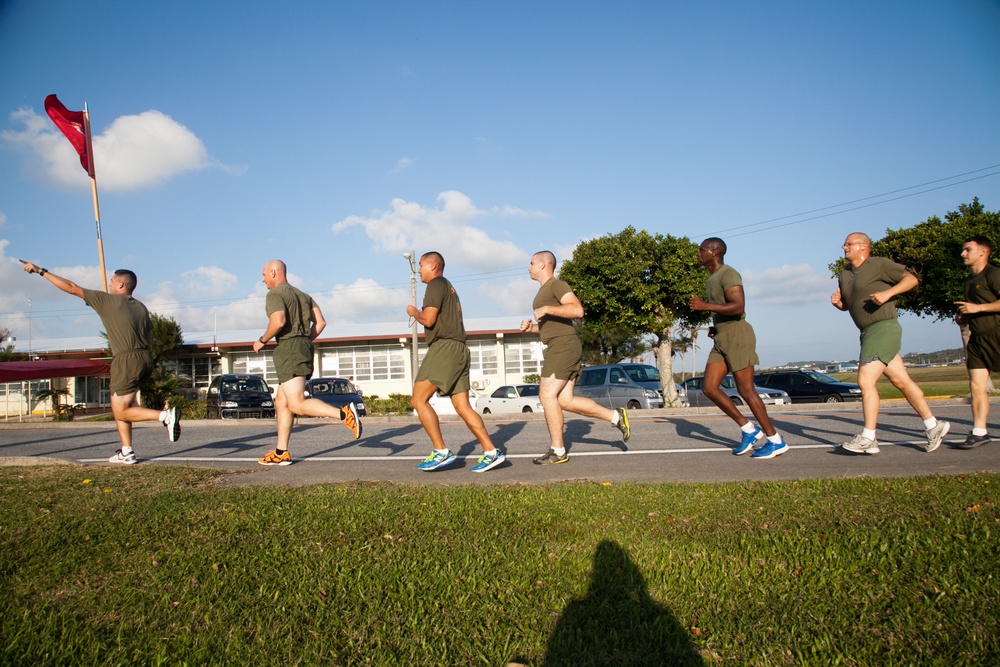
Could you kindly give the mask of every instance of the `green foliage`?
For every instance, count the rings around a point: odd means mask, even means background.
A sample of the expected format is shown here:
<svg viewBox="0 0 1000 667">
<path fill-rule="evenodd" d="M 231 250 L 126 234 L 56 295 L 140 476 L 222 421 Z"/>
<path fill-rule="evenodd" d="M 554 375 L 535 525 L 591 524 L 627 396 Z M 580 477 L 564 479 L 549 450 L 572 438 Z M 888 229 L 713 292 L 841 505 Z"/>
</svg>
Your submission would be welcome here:
<svg viewBox="0 0 1000 667">
<path fill-rule="evenodd" d="M 53 407 L 54 417 L 54 421 L 73 421 L 77 412 L 85 411 L 87 407 L 83 404 L 73 404 L 63 403 L 62 399 L 68 396 L 70 392 L 65 388 L 54 389 L 50 388 L 35 393 L 35 399 L 41 402 L 47 400 L 51 400 Z"/>
<path fill-rule="evenodd" d="M 636 357 L 644 353 L 648 348 L 641 333 L 634 333 L 624 328 L 610 325 L 598 331 L 587 322 L 583 322 L 577 329 L 583 348 L 583 363 L 587 365 L 600 365 L 617 363 L 623 359 Z"/>
<path fill-rule="evenodd" d="M 913 313 L 922 317 L 931 316 L 938 320 L 955 318 L 957 312 L 954 301 L 963 299 L 963 285 L 970 275 L 960 256 L 966 238 L 975 235 L 987 236 L 995 246 L 990 262 L 1000 265 L 1000 212 L 987 212 L 976 197 L 972 203 L 959 205 L 958 211 L 949 212 L 943 221 L 934 216 L 909 228 L 887 230 L 884 239 L 873 241 L 872 255 L 887 257 L 907 267 L 920 281 L 920 286 L 894 299 L 897 309 Z M 846 260 L 842 258 L 830 265 L 831 272 L 837 275 L 846 265 Z"/>
<path fill-rule="evenodd" d="M 537 373 L 532 374 L 527 374 L 523 376 L 523 382 L 529 384 L 536 384 L 540 383 L 541 375 Z"/>
<path fill-rule="evenodd" d="M 153 334 L 150 349 L 155 365 L 152 375 L 140 388 L 144 405 L 154 409 L 161 409 L 177 396 L 180 382 L 176 375 L 165 368 L 162 362 L 176 354 L 183 342 L 183 337 L 180 325 L 172 318 L 152 313 Z"/>
<path fill-rule="evenodd" d="M 27 355 L 22 353 L 16 353 L 14 350 L 14 342 L 8 342 L 5 346 L 3 342 L 12 340 L 12 331 L 7 328 L 0 328 L 0 362 L 27 360 Z"/>
<path fill-rule="evenodd" d="M 152 313 L 151 318 L 153 326 L 153 332 L 150 350 L 155 363 L 159 364 L 162 360 L 173 356 L 184 343 L 181 327 L 173 318 Z"/>
<path fill-rule="evenodd" d="M 390 394 L 387 399 L 383 399 L 376 395 L 365 395 L 364 399 L 366 410 L 369 415 L 407 415 L 412 412 L 410 395 L 402 394 Z"/>
</svg>

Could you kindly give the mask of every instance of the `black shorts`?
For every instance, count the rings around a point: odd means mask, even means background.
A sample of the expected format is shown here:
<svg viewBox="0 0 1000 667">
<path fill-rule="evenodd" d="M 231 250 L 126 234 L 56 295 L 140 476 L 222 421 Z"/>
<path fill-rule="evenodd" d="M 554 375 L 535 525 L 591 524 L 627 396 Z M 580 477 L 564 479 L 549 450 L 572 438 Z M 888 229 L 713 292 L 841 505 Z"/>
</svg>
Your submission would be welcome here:
<svg viewBox="0 0 1000 667">
<path fill-rule="evenodd" d="M 983 334 L 973 334 L 970 338 L 967 348 L 967 369 L 986 369 L 992 372 L 1000 372 L 1000 328 L 995 328 Z"/>
</svg>

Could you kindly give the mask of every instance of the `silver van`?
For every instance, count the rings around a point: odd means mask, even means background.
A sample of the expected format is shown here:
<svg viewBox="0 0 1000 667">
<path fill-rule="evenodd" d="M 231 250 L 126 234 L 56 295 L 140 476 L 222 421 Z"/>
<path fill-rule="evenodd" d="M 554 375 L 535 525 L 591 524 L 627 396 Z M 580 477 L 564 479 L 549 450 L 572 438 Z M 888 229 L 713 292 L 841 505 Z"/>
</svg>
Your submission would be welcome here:
<svg viewBox="0 0 1000 667">
<path fill-rule="evenodd" d="M 636 382 L 625 367 L 638 366 L 638 364 L 614 364 L 610 365 L 588 367 L 584 368 L 576 385 L 575 395 L 590 398 L 599 404 L 610 409 L 625 408 L 630 410 L 662 408 L 664 404 L 661 391 L 653 387 L 651 381 Z"/>
</svg>

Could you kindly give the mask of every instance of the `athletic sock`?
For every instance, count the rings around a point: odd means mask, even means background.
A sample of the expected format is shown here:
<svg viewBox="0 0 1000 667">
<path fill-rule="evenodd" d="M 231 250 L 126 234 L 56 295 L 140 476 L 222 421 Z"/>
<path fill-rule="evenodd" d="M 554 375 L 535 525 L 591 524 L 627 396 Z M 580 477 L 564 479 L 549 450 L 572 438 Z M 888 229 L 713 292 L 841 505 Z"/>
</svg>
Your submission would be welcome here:
<svg viewBox="0 0 1000 667">
<path fill-rule="evenodd" d="M 614 409 L 613 414 L 611 420 L 611 424 L 613 425 L 617 425 L 620 421 L 620 415 L 619 411 L 615 410 Z"/>
<path fill-rule="evenodd" d="M 749 434 L 756 432 L 757 428 L 753 423 L 749 421 L 741 427 L 742 432 Z"/>
<path fill-rule="evenodd" d="M 864 428 L 862 432 L 862 436 L 870 440 L 876 440 L 876 430 Z"/>
<path fill-rule="evenodd" d="M 160 412 L 159 419 L 160 422 L 165 422 L 167 418 L 167 410 L 166 412 L 165 410 Z"/>
<path fill-rule="evenodd" d="M 938 422 L 936 418 L 933 416 L 928 419 L 923 421 L 926 430 L 930 430 L 936 427 Z"/>
<path fill-rule="evenodd" d="M 128 447 L 122 447 L 121 450 L 122 455 L 125 456 L 132 453 L 134 449 L 130 446 Z"/>
<path fill-rule="evenodd" d="M 987 429 L 979 428 L 973 428 L 971 433 L 975 436 L 984 436 L 988 435 L 988 431 Z"/>
<path fill-rule="evenodd" d="M 553 452 L 560 457 L 566 454 L 566 449 L 563 447 L 564 448 L 553 448 Z"/>
<path fill-rule="evenodd" d="M 768 441 L 773 444 L 778 445 L 782 443 L 781 436 L 776 432 L 775 435 L 767 437 Z"/>
<path fill-rule="evenodd" d="M 276 448 L 275 451 L 275 456 L 280 457 L 287 453 L 288 449 L 282 450 L 280 450 Z"/>
</svg>

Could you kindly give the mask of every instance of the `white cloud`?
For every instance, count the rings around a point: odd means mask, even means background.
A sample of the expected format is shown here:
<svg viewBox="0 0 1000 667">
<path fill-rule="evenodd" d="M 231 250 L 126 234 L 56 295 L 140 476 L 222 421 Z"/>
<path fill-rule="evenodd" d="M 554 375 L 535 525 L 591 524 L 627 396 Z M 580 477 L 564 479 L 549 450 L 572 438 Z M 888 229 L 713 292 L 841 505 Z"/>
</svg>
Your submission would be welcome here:
<svg viewBox="0 0 1000 667">
<path fill-rule="evenodd" d="M 377 281 L 366 278 L 359 278 L 349 285 L 335 284 L 330 293 L 311 294 L 319 304 L 329 327 L 350 323 L 398 320 L 402 321 L 406 320 L 405 306 L 410 303 L 409 288 L 387 288 L 380 285 Z"/>
<path fill-rule="evenodd" d="M 441 252 L 449 265 L 456 264 L 487 269 L 503 268 L 526 262 L 528 255 L 511 242 L 496 240 L 471 223 L 478 219 L 505 215 L 504 210 L 518 210 L 508 207 L 500 211 L 487 212 L 476 207 L 470 198 L 458 191 L 444 191 L 436 199 L 443 204 L 441 208 L 431 208 L 399 198 L 393 199 L 391 211 L 377 211 L 370 217 L 350 216 L 334 224 L 332 229 L 335 234 L 360 226 L 374 242 L 376 251 L 401 253 L 416 249 L 418 254 L 433 249 Z"/>
<path fill-rule="evenodd" d="M 818 273 L 813 267 L 805 264 L 767 268 L 761 271 L 755 271 L 751 269 L 742 270 L 741 274 L 743 278 L 748 304 L 753 305 L 794 305 L 827 301 L 837 285 L 830 276 Z"/>
<path fill-rule="evenodd" d="M 238 288 L 238 280 L 236 276 L 218 267 L 211 266 L 209 267 L 201 267 L 181 273 L 181 278 L 188 292 L 193 296 L 202 296 L 215 297 L 223 295 Z"/>
<path fill-rule="evenodd" d="M 502 314 L 512 314 L 512 326 L 516 326 L 521 320 L 533 318 L 532 302 L 539 288 L 538 283 L 528 278 L 511 280 L 503 286 L 489 285 L 481 285 L 477 287 L 477 293 L 483 300 L 491 300 L 497 304 Z"/>
<path fill-rule="evenodd" d="M 410 168 L 414 164 L 414 160 L 406 156 L 404 156 L 399 159 L 394 167 L 390 170 L 390 174 L 397 174 L 401 172 Z"/>
<path fill-rule="evenodd" d="M 99 188 L 108 191 L 130 190 L 163 183 L 178 175 L 211 167 L 221 168 L 233 173 L 240 173 L 245 168 L 222 165 L 211 159 L 203 143 L 191 130 L 159 111 L 151 110 L 139 114 L 118 117 L 103 133 L 92 137 Z M 89 179 L 71 145 L 47 117 L 38 115 L 31 108 L 22 108 L 11 114 L 11 120 L 21 125 L 23 129 L 3 131 L 0 136 L 7 143 L 24 148 L 38 164 L 36 168 L 49 180 L 65 186 L 79 186 L 88 184 Z"/>
<path fill-rule="evenodd" d="M 6 215 L 2 212 L 0 212 L 0 228 L 4 227 L 6 225 L 7 219 Z"/>
</svg>

